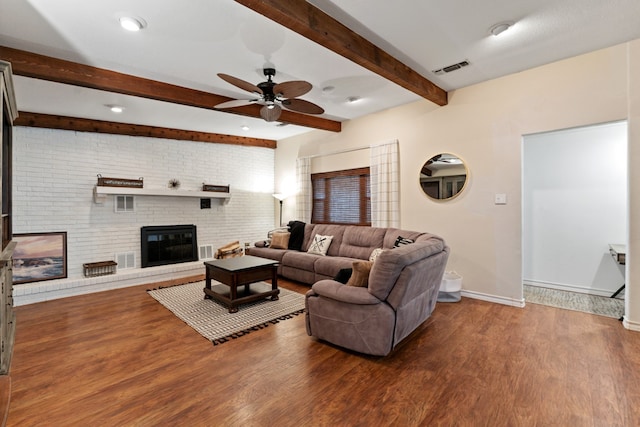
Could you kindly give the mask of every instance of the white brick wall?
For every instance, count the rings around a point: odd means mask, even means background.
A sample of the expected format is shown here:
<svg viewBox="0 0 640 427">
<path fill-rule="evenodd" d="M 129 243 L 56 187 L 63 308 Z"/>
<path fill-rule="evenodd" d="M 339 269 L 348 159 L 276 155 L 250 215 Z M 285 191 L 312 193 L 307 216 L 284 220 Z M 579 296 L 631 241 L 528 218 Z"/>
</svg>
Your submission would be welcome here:
<svg viewBox="0 0 640 427">
<path fill-rule="evenodd" d="M 14 128 L 13 158 L 13 233 L 67 231 L 67 282 L 82 283 L 82 263 L 114 259 L 115 253 L 133 251 L 136 255 L 136 270 L 140 265 L 140 227 L 150 225 L 196 224 L 198 245 L 211 244 L 216 248 L 230 241 L 252 242 L 263 239 L 274 224 L 274 165 L 275 153 L 273 149 L 206 143 L 21 127 Z M 181 190 L 199 190 L 203 182 L 231 186 L 230 202 L 224 206 L 212 198 L 212 209 L 200 209 L 200 199 L 187 197 L 135 196 L 135 212 L 115 213 L 113 196 L 108 196 L 104 204 L 93 203 L 93 189 L 97 181 L 97 174 L 107 177 L 130 178 L 144 177 L 144 188 L 166 189 L 170 179 L 179 179 Z M 20 287 L 29 285 L 19 285 L 15 288 L 17 301 L 21 295 Z"/>
</svg>

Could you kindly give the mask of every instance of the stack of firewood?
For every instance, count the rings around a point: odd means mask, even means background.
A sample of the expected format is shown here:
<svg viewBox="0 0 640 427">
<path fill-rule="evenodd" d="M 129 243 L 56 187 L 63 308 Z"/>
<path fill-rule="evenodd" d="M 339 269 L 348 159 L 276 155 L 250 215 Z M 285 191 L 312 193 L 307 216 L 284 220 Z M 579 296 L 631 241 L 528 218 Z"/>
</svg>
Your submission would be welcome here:
<svg viewBox="0 0 640 427">
<path fill-rule="evenodd" d="M 215 256 L 216 259 L 222 259 L 243 256 L 244 254 L 243 250 L 240 245 L 239 241 L 235 241 L 217 249 Z"/>
</svg>

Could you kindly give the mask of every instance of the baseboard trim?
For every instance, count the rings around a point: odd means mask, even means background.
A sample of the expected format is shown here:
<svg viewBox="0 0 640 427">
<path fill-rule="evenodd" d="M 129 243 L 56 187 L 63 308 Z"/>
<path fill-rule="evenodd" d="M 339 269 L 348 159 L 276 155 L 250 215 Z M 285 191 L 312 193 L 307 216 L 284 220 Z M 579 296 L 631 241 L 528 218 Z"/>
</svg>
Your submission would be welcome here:
<svg viewBox="0 0 640 427">
<path fill-rule="evenodd" d="M 472 291 L 466 290 L 462 290 L 461 293 L 462 296 L 474 299 L 511 306 L 521 308 L 525 308 L 525 303 L 524 298 L 519 300 L 510 298 L 503 297 Z"/>
<path fill-rule="evenodd" d="M 17 285 L 13 285 L 13 296 L 14 306 L 18 306 L 74 296 L 146 284 L 173 280 L 196 275 L 204 275 L 205 271 L 203 261 L 177 264 L 139 269 L 130 269 L 119 271 L 115 274 L 89 278 L 79 278 L 44 281 Z"/>
<path fill-rule="evenodd" d="M 625 328 L 632 331 L 640 332 L 640 322 L 632 321 L 628 319 L 627 319 L 626 315 L 624 315 L 622 323 L 624 328 Z"/>
</svg>

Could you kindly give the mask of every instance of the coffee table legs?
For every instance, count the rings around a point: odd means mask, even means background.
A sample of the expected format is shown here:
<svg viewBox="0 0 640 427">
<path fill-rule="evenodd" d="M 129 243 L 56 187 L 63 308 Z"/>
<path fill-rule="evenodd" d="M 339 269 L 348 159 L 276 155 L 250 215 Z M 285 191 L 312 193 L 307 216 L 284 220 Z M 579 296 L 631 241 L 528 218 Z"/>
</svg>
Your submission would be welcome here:
<svg viewBox="0 0 640 427">
<path fill-rule="evenodd" d="M 272 270 L 272 280 L 271 278 L 272 284 L 272 291 L 275 293 L 271 296 L 271 300 L 278 300 L 279 298 L 278 294 L 279 294 L 278 288 L 277 285 L 277 269 L 274 267 Z"/>
</svg>

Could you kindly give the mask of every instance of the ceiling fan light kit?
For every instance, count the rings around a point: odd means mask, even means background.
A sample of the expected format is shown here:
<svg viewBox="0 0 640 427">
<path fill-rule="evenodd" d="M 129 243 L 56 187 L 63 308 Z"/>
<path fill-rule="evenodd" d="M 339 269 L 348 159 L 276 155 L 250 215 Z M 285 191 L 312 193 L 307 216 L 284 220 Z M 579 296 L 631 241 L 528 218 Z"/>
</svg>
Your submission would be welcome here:
<svg viewBox="0 0 640 427">
<path fill-rule="evenodd" d="M 270 122 L 276 121 L 280 117 L 282 109 L 278 106 L 273 104 L 271 105 L 267 105 L 262 107 L 260 111 L 260 115 L 265 121 Z"/>
<path fill-rule="evenodd" d="M 267 81 L 255 85 L 230 75 L 218 73 L 218 76 L 227 82 L 243 90 L 256 94 L 259 98 L 243 100 L 233 100 L 221 103 L 215 106 L 216 109 L 223 109 L 239 107 L 257 103 L 264 106 L 260 109 L 260 116 L 267 122 L 275 121 L 279 118 L 282 111 L 282 107 L 294 111 L 309 114 L 324 114 L 324 109 L 317 105 L 310 102 L 297 98 L 309 92 L 313 87 L 309 82 L 303 81 L 289 81 L 278 84 L 272 80 L 276 73 L 275 68 L 264 68 L 263 73 L 267 77 Z"/>
</svg>

